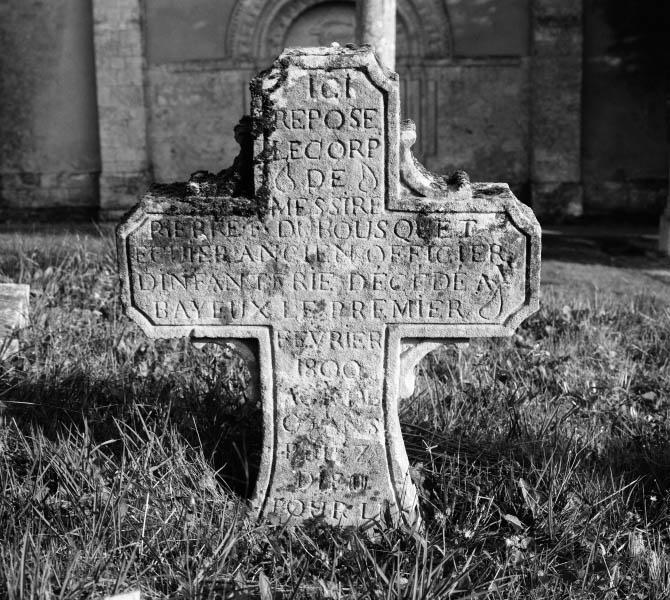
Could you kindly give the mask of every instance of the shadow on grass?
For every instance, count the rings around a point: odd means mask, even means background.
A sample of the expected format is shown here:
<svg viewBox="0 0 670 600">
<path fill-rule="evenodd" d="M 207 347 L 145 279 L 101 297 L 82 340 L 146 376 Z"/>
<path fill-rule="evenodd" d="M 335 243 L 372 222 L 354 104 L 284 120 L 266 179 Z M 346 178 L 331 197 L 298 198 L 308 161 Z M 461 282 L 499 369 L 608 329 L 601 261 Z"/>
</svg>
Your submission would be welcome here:
<svg viewBox="0 0 670 600">
<path fill-rule="evenodd" d="M 596 451 L 589 451 L 565 435 L 552 434 L 543 439 L 532 435 L 524 436 L 486 439 L 482 434 L 469 436 L 462 434 L 449 439 L 443 434 L 404 421 L 402 428 L 410 463 L 425 465 L 436 457 L 485 471 L 495 470 L 508 471 L 510 476 L 518 478 L 537 471 L 557 461 L 564 466 L 570 462 L 587 473 L 596 473 L 619 480 L 644 482 L 646 490 L 650 493 L 663 495 L 670 492 L 670 442 L 668 441 L 635 438 L 610 440 Z"/>
<path fill-rule="evenodd" d="M 149 429 L 160 431 L 174 429 L 196 452 L 200 452 L 217 473 L 219 480 L 238 497 L 249 499 L 252 495 L 259 468 L 262 445 L 262 414 L 256 403 L 243 401 L 214 387 L 204 392 L 176 388 L 173 381 L 146 380 L 140 385 L 97 380 L 79 371 L 54 383 L 47 379 L 3 385 L 0 391 L 4 419 L 14 419 L 23 431 L 36 428 L 53 441 L 73 429 L 87 429 L 94 444 L 101 445 L 119 438 L 119 422 L 141 435 Z M 623 486 L 635 483 L 637 502 L 646 506 L 645 496 L 656 494 L 662 497 L 670 490 L 670 444 L 637 437 L 612 439 L 596 452 L 588 452 L 562 431 L 540 437 L 511 427 L 506 436 L 484 431 L 462 432 L 451 437 L 442 431 L 403 421 L 402 428 L 410 463 L 421 470 L 417 481 L 427 502 L 423 506 L 427 519 L 433 520 L 436 505 L 440 505 L 458 479 L 458 486 L 479 487 L 481 495 L 494 494 L 503 508 L 507 500 L 510 512 L 522 493 L 518 481 L 554 471 L 566 479 L 561 486 L 563 496 L 573 490 L 576 481 L 567 481 L 576 467 L 589 477 L 595 474 L 618 481 Z M 190 397 L 190 403 L 179 402 L 179 396 Z M 118 446 L 111 444 L 110 452 L 118 451 Z"/>
<path fill-rule="evenodd" d="M 569 228 L 561 231 L 553 230 L 550 225 L 543 233 L 543 260 L 561 261 L 589 265 L 599 265 L 623 268 L 642 268 L 661 267 L 670 268 L 670 262 L 658 253 L 656 239 L 651 235 L 646 235 L 642 232 L 619 232 L 615 229 L 608 235 L 598 235 L 597 231 L 590 231 L 588 226 Z"/>
<path fill-rule="evenodd" d="M 150 378 L 142 382 L 136 380 L 128 383 L 93 378 L 83 372 L 74 372 L 55 381 L 45 378 L 28 380 L 0 381 L 0 421 L 13 419 L 23 431 L 40 430 L 46 438 L 55 441 L 74 429 L 80 431 L 86 429 L 95 444 L 103 445 L 118 439 L 120 426 L 126 426 L 135 432 L 139 438 L 149 438 L 150 432 L 165 433 L 172 428 L 195 452 L 200 452 L 215 471 L 220 482 L 243 500 L 251 498 L 259 469 L 262 444 L 262 413 L 257 405 L 216 386 L 188 390 L 169 377 L 162 381 Z M 113 453 L 121 450 L 117 444 L 108 444 L 109 451 Z"/>
</svg>

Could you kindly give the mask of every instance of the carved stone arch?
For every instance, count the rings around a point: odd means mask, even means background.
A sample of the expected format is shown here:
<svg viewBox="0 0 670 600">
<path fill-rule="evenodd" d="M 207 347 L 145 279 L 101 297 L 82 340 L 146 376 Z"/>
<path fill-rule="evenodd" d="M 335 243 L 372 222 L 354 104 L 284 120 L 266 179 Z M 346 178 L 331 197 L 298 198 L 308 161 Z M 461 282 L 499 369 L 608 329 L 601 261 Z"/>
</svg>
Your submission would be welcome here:
<svg viewBox="0 0 670 600">
<path fill-rule="evenodd" d="M 329 0 L 238 0 L 232 15 L 227 34 L 227 47 L 229 56 L 252 62 L 265 62 L 277 56 L 283 48 L 283 41 L 290 26 L 304 12 Z M 451 31 L 448 15 L 444 3 L 440 0 L 398 0 L 398 16 L 407 30 L 407 37 L 411 45 L 410 50 L 415 57 L 429 58 L 448 57 L 452 56 Z"/>
</svg>

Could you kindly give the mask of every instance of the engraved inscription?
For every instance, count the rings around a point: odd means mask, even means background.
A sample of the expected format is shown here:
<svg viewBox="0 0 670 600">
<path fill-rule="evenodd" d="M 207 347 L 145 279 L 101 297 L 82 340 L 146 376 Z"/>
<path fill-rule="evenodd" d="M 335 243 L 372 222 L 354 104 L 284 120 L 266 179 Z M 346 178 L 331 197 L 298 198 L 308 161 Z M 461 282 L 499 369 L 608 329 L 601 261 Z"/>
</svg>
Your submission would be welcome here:
<svg viewBox="0 0 670 600">
<path fill-rule="evenodd" d="M 502 322 L 526 301 L 526 238 L 505 216 L 498 213 L 443 215 L 429 223 L 421 223 L 414 215 L 352 218 L 373 205 L 328 203 L 345 213 L 336 220 L 312 216 L 324 214 L 316 202 L 305 197 L 304 202 L 281 210 L 306 216 L 281 216 L 256 225 L 238 218 L 231 223 L 214 218 L 166 217 L 150 218 L 132 234 L 129 246 L 129 263 L 134 306 L 155 323 L 180 323 L 210 325 L 223 323 L 238 324 L 294 318 L 326 320 L 335 323 L 347 320 L 387 323 L 451 322 L 455 323 Z"/>
<path fill-rule="evenodd" d="M 275 498 L 273 503 L 272 512 L 276 514 L 287 514 L 293 517 L 314 518 L 324 517 L 336 523 L 347 522 L 362 522 L 379 518 L 383 508 L 380 503 L 370 502 L 363 502 L 351 503 L 339 501 L 332 501 L 316 500 L 306 501 L 287 498 Z"/>
<path fill-rule="evenodd" d="M 268 167 L 275 191 L 283 193 L 290 192 L 307 206 L 316 202 L 315 194 L 321 196 L 319 206 L 338 204 L 381 202 L 384 197 L 384 174 L 386 167 L 385 119 L 386 115 L 384 94 L 371 81 L 363 70 L 334 69 L 329 72 L 288 68 L 285 85 L 269 92 L 266 99 L 275 108 L 272 132 L 264 140 L 264 151 L 271 156 Z M 287 89 L 291 97 L 287 103 Z"/>
</svg>

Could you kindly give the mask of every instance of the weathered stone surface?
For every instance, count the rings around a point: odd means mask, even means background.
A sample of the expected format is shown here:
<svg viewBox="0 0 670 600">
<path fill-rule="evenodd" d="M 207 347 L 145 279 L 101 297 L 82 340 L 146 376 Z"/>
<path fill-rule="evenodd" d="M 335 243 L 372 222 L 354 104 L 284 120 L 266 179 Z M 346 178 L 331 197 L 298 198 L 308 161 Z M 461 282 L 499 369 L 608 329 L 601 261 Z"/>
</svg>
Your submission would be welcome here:
<svg viewBox="0 0 670 600">
<path fill-rule="evenodd" d="M 397 401 L 413 383 L 402 377 L 401 364 L 412 364 L 435 343 L 477 337 L 510 335 L 521 321 L 538 308 L 541 231 L 531 211 L 518 202 L 505 184 L 471 184 L 461 171 L 447 179 L 427 172 L 410 153 L 416 137 L 412 123 L 400 123 L 397 76 L 381 67 L 369 49 L 289 49 L 252 84 L 252 119 L 235 130 L 243 150 L 233 166 L 216 176 L 198 172 L 189 183 L 158 188 L 146 196 L 118 229 L 118 246 L 123 298 L 127 312 L 150 337 L 187 337 L 200 341 L 228 338 L 258 340 L 264 436 L 263 458 L 253 503 L 259 513 L 281 521 L 319 519 L 335 524 L 358 525 L 372 519 L 416 515 L 416 496 L 398 422 Z"/>
<path fill-rule="evenodd" d="M 10 338 L 14 332 L 27 326 L 29 321 L 29 295 L 30 289 L 29 285 L 21 284 L 0 284 L 0 360 L 4 360 L 17 352 L 19 348 L 18 340 Z"/>
</svg>

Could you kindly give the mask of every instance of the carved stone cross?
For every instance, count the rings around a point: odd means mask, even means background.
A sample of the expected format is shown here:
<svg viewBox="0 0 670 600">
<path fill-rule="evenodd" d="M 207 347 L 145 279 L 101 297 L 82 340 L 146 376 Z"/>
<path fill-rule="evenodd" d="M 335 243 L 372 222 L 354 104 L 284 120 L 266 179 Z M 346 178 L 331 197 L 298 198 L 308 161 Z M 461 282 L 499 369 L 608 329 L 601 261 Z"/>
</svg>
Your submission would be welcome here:
<svg viewBox="0 0 670 600">
<path fill-rule="evenodd" d="M 252 83 L 252 119 L 236 131 L 243 150 L 233 166 L 216 176 L 198 172 L 189 183 L 155 188 L 118 228 L 118 251 L 125 311 L 151 338 L 190 337 L 201 342 L 225 339 L 257 340 L 263 415 L 263 455 L 252 504 L 259 514 L 281 521 L 319 519 L 332 524 L 359 525 L 371 519 L 414 517 L 417 505 L 396 408 L 402 385 L 401 356 L 405 350 L 406 365 L 426 351 L 413 349 L 420 342 L 452 342 L 485 336 L 507 336 L 539 306 L 540 228 L 530 209 L 520 204 L 505 184 L 471 184 L 461 171 L 447 179 L 427 172 L 410 153 L 415 136 L 413 123 L 400 123 L 397 75 L 382 68 L 369 48 L 288 49 Z"/>
</svg>

